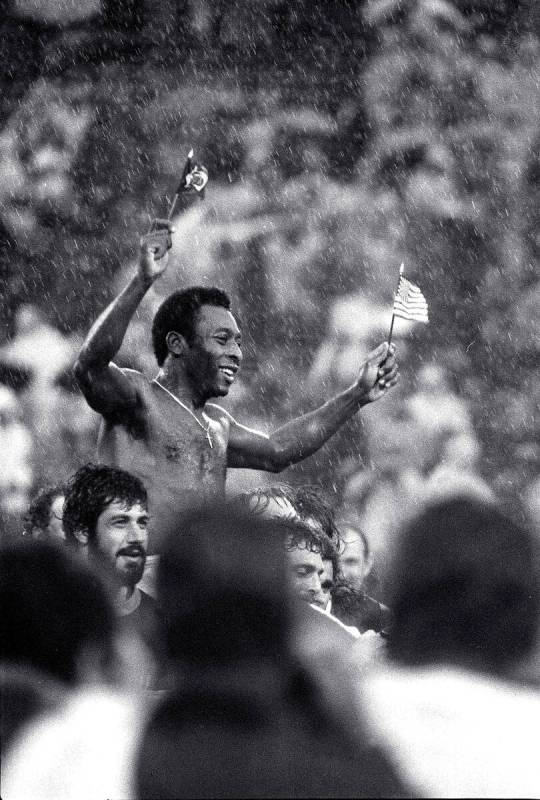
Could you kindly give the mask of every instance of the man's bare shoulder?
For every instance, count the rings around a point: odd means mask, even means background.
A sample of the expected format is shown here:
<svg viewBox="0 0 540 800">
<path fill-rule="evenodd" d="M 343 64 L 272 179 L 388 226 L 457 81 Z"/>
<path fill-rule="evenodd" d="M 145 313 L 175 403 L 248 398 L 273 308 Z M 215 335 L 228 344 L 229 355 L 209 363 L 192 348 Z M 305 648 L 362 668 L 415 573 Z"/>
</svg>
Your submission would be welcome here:
<svg viewBox="0 0 540 800">
<path fill-rule="evenodd" d="M 204 409 L 204 410 L 208 417 L 218 422 L 231 422 L 236 423 L 236 421 L 232 415 L 225 409 L 219 405 L 214 403 L 206 403 Z"/>
<path fill-rule="evenodd" d="M 150 380 L 141 372 L 137 370 L 131 368 L 119 367 L 116 365 L 119 370 L 127 377 L 134 382 L 139 382 L 148 385 L 150 384 Z"/>
</svg>

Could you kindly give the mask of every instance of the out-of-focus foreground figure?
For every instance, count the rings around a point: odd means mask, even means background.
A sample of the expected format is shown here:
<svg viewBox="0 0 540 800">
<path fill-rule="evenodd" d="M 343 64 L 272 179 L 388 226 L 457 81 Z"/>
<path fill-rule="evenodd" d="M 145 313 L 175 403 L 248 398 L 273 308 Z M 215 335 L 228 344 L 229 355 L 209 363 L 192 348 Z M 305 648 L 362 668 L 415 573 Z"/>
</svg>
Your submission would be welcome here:
<svg viewBox="0 0 540 800">
<path fill-rule="evenodd" d="M 360 736 L 354 737 L 349 721 L 333 713 L 316 681 L 299 665 L 293 654 L 295 639 L 292 602 L 288 599 L 284 539 L 272 520 L 229 513 L 220 508 L 181 521 L 182 536 L 173 531 L 160 563 L 158 586 L 160 602 L 166 616 L 166 642 L 176 678 L 176 688 L 157 709 L 143 739 L 138 766 L 138 795 L 145 798 L 299 797 L 394 796 L 405 793 L 385 759 Z M 297 613 L 318 614 L 303 603 Z"/>
<path fill-rule="evenodd" d="M 131 784 L 133 754 L 146 706 L 141 697 L 129 696 L 123 690 L 117 655 L 117 625 L 108 590 L 97 573 L 65 546 L 43 541 L 28 540 L 0 550 L 0 621 L 2 700 L 2 796 L 5 800 L 53 798 L 63 800 L 135 796 Z"/>
<path fill-rule="evenodd" d="M 421 797 L 539 797 L 540 777 L 537 764 L 536 730 L 540 713 L 539 688 L 524 678 L 524 665 L 533 650 L 538 634 L 540 595 L 537 545 L 531 535 L 503 516 L 495 507 L 466 499 L 453 499 L 429 507 L 404 531 L 393 557 L 392 592 L 393 630 L 388 642 L 389 666 L 369 676 L 362 689 L 361 703 L 368 711 L 375 740 L 387 748 L 402 775 Z"/>
</svg>

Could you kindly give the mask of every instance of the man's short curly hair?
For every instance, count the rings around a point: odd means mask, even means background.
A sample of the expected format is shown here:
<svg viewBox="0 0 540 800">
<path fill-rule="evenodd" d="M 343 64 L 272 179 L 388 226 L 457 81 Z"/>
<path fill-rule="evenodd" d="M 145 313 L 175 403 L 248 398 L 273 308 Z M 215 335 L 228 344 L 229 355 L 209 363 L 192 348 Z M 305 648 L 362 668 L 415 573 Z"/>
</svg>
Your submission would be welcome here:
<svg viewBox="0 0 540 800">
<path fill-rule="evenodd" d="M 129 508 L 137 504 L 147 508 L 147 492 L 139 478 L 124 470 L 101 464 L 87 464 L 78 470 L 72 477 L 67 486 L 63 515 L 63 525 L 67 541 L 76 543 L 76 531 L 87 531 L 89 543 L 95 538 L 97 521 L 105 508 L 113 502 L 119 502 Z"/>
<path fill-rule="evenodd" d="M 323 559 L 333 559 L 335 555 L 335 548 L 333 544 L 326 534 L 315 529 L 311 526 L 299 519 L 286 519 L 278 518 L 274 520 L 274 525 L 277 533 L 282 536 L 284 546 L 286 551 L 290 551 L 296 549 L 301 549 L 320 554 Z"/>
<path fill-rule="evenodd" d="M 29 536 L 33 535 L 39 531 L 44 531 L 50 523 L 51 507 L 56 499 L 65 495 L 67 487 L 63 485 L 46 486 L 39 490 L 31 502 L 23 521 L 23 534 Z"/>
<path fill-rule="evenodd" d="M 210 305 L 222 307 L 229 311 L 231 305 L 229 296 L 223 291 L 214 287 L 203 287 L 195 286 L 172 294 L 166 298 L 156 312 L 152 326 L 152 337 L 154 353 L 159 366 L 163 365 L 168 353 L 166 338 L 169 332 L 174 331 L 183 335 L 190 344 L 193 342 L 195 334 L 195 325 L 198 313 L 202 305 Z"/>
</svg>

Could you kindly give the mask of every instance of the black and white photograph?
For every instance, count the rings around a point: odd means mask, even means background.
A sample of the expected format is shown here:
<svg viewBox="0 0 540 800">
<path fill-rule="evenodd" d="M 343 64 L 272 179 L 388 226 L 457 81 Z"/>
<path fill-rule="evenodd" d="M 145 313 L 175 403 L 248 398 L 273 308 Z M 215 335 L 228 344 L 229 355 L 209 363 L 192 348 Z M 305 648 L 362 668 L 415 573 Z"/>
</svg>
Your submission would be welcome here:
<svg viewBox="0 0 540 800">
<path fill-rule="evenodd" d="M 3 800 L 174 800 L 182 798 L 540 798 L 537 738 L 540 702 L 540 7 L 536 0 L 0 0 L 0 794 Z"/>
</svg>

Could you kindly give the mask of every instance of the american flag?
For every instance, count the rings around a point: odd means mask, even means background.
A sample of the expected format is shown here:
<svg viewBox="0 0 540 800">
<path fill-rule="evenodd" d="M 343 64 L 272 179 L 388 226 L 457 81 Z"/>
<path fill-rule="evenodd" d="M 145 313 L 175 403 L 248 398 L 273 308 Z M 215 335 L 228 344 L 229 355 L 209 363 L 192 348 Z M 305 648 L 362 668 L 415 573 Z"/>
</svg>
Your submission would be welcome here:
<svg viewBox="0 0 540 800">
<path fill-rule="evenodd" d="M 395 298 L 393 310 L 394 315 L 405 319 L 427 323 L 429 322 L 428 315 L 428 308 L 427 303 L 419 287 L 414 284 L 400 274 L 398 289 Z"/>
</svg>

